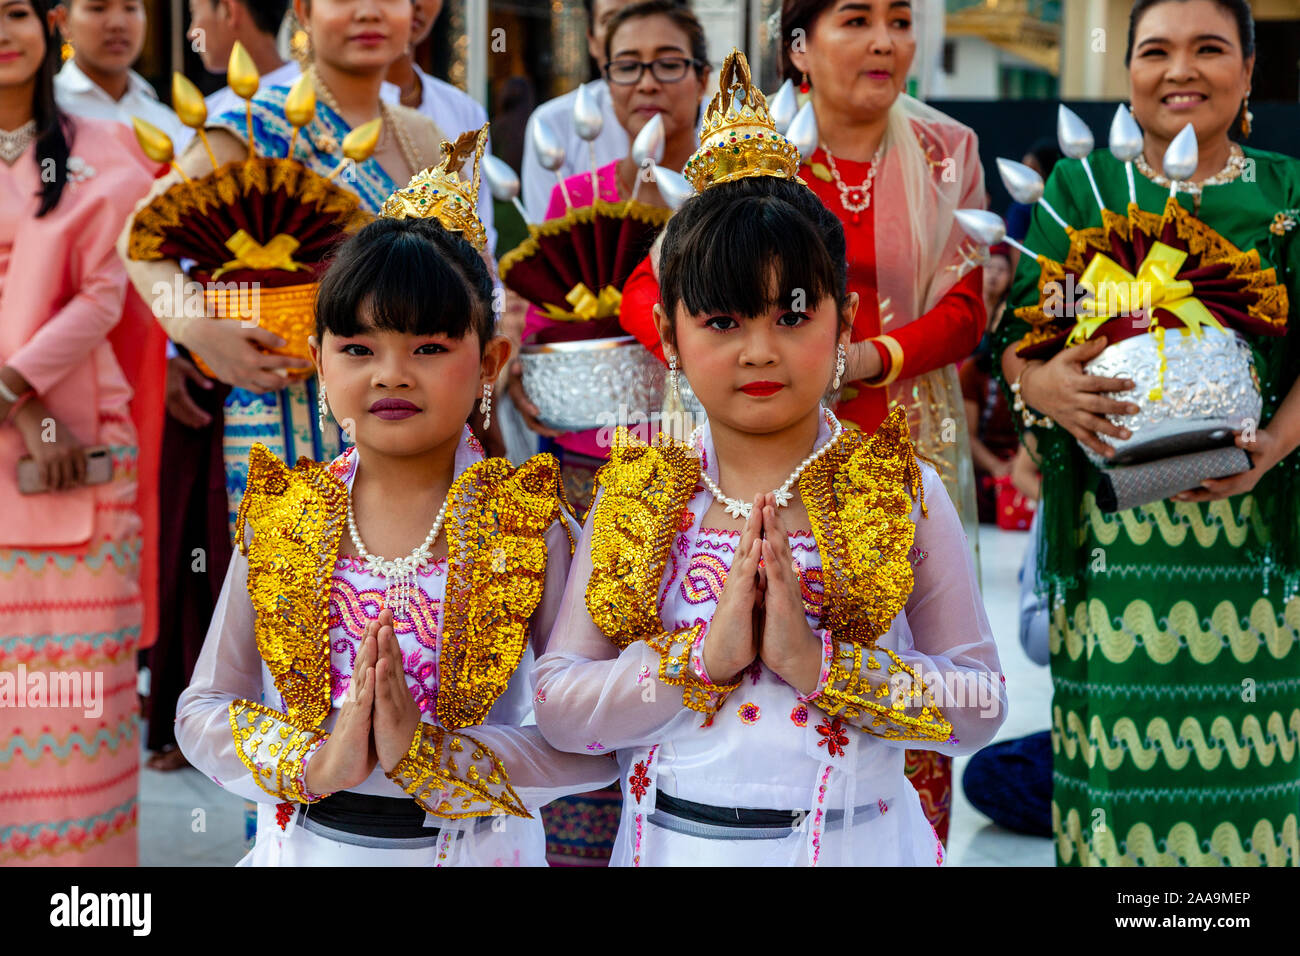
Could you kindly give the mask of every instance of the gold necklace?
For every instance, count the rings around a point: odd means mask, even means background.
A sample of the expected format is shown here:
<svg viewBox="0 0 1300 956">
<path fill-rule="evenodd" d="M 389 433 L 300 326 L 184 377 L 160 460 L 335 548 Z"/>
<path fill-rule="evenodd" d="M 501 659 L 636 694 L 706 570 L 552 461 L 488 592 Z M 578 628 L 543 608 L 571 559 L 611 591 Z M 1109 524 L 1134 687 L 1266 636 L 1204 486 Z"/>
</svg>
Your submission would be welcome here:
<svg viewBox="0 0 1300 956">
<path fill-rule="evenodd" d="M 1179 181 L 1178 185 L 1179 191 L 1199 196 L 1203 187 L 1225 184 L 1239 178 L 1244 171 L 1246 163 L 1244 152 L 1238 144 L 1231 142 L 1229 157 L 1224 167 L 1217 173 L 1199 182 Z M 1139 154 L 1134 163 L 1141 174 L 1157 185 L 1168 188 L 1172 182 L 1163 175 L 1155 171 L 1146 160 L 1144 154 Z"/>
<path fill-rule="evenodd" d="M 424 166 L 419 162 L 420 156 L 408 135 L 404 125 L 395 114 L 389 109 L 388 104 L 381 100 L 379 105 L 380 115 L 383 122 L 383 131 L 382 135 L 385 139 L 393 130 L 399 150 L 411 171 L 412 176 L 421 171 Z M 311 77 L 322 99 L 342 120 L 343 115 L 338 101 L 320 76 L 314 63 L 310 68 Z"/>
</svg>

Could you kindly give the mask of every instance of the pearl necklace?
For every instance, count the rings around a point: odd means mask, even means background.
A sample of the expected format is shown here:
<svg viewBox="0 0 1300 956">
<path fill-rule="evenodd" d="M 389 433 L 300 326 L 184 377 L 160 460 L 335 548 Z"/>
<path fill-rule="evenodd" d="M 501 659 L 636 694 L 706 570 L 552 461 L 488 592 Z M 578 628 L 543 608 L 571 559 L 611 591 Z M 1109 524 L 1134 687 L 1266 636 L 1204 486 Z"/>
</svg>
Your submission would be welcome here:
<svg viewBox="0 0 1300 956">
<path fill-rule="evenodd" d="M 823 144 L 822 148 L 826 155 L 832 178 L 840 193 L 840 200 L 844 209 L 853 215 L 855 225 L 859 220 L 857 215 L 870 207 L 872 186 L 883 150 L 883 145 L 877 149 L 872 159 L 866 180 L 858 186 L 850 187 L 844 182 L 837 169 L 833 155 Z M 856 193 L 861 199 L 851 199 Z"/>
<path fill-rule="evenodd" d="M 827 441 L 804 459 L 773 494 L 778 508 L 787 506 L 793 498 L 792 488 L 803 472 L 834 446 L 843 433 L 843 427 L 839 420 L 828 412 L 824 412 L 824 418 L 833 431 Z M 727 513 L 733 517 L 749 519 L 753 506 L 752 502 L 744 502 L 727 496 L 706 470 L 702 470 L 701 477 L 707 489 L 715 499 L 723 504 Z M 697 446 L 702 436 L 703 424 L 692 432 L 689 442 L 692 447 Z"/>
<path fill-rule="evenodd" d="M 0 159 L 7 165 L 12 166 L 36 138 L 36 122 L 33 118 L 12 131 L 0 130 Z"/>
<path fill-rule="evenodd" d="M 429 566 L 433 544 L 441 532 L 450 498 L 450 490 L 438 513 L 431 529 L 422 543 L 407 556 L 395 559 L 384 559 L 370 553 L 363 544 L 356 525 L 351 494 L 349 489 L 347 512 L 347 520 L 350 536 L 359 557 L 364 561 L 367 573 L 386 579 L 388 583 L 384 599 L 385 606 L 404 614 L 409 612 L 411 598 L 415 590 L 417 570 Z"/>
</svg>

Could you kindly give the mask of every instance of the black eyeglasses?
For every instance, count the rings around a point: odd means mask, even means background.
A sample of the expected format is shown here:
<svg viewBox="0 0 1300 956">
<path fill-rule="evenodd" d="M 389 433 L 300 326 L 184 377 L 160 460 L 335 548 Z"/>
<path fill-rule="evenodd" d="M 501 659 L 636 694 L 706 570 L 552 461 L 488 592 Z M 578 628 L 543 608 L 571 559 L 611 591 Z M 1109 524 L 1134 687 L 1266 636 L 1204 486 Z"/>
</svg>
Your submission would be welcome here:
<svg viewBox="0 0 1300 956">
<path fill-rule="evenodd" d="M 640 81 L 646 69 L 649 68 L 654 78 L 661 83 L 673 83 L 681 81 L 692 67 L 699 67 L 699 60 L 687 57 L 662 57 L 649 62 L 644 62 L 629 58 L 612 60 L 604 68 L 605 77 L 612 83 L 619 85 L 633 85 Z"/>
</svg>

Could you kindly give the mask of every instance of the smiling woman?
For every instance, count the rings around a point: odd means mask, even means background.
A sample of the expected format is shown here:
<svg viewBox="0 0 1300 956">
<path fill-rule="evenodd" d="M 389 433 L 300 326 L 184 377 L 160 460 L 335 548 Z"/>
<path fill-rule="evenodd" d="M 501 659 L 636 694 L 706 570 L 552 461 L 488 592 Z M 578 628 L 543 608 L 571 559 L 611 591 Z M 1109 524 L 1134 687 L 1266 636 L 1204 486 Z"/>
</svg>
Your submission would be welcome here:
<svg viewBox="0 0 1300 956">
<path fill-rule="evenodd" d="M 1294 866 L 1300 857 L 1296 797 L 1300 790 L 1300 749 L 1294 745 L 1300 712 L 1294 691 L 1300 677 L 1300 389 L 1295 385 L 1300 362 L 1300 161 L 1233 143 L 1228 134 L 1243 127 L 1254 63 L 1254 29 L 1247 0 L 1137 0 L 1130 18 L 1128 63 L 1132 108 L 1143 130 L 1143 150 L 1134 179 L 1138 214 L 1158 220 L 1170 197 L 1169 182 L 1155 171 L 1170 140 L 1190 122 L 1199 146 L 1199 166 L 1177 189 L 1186 224 L 1178 227 L 1203 250 L 1227 244 L 1278 277 L 1291 313 L 1285 336 L 1242 334 L 1264 400 L 1259 422 L 1238 432 L 1235 444 L 1251 454 L 1250 470 L 1138 508 L 1103 514 L 1098 505 L 1099 471 L 1086 463 L 1078 444 L 1108 450 L 1100 436 L 1116 437 L 1138 407 L 1129 403 L 1134 383 L 1083 375 L 1083 365 L 1107 345 L 1104 337 L 1062 350 L 1046 362 L 1015 355 L 1029 325 L 1014 310 L 1038 302 L 1039 265 L 1023 257 L 994 344 L 1006 382 L 1019 382 L 1022 401 L 1057 425 L 1034 428 L 1043 471 L 1039 576 L 1052 590 L 1053 764 L 1052 816 L 1058 862 L 1063 865 Z M 1046 183 L 1044 198 L 1078 231 L 1103 225 L 1081 163 L 1061 162 Z M 1107 209 L 1125 209 L 1130 195 L 1123 164 L 1100 149 L 1089 160 Z M 1024 242 L 1050 259 L 1063 259 L 1070 239 L 1039 210 Z M 1185 384 L 1164 390 L 1168 408 L 1186 405 Z M 1173 314 L 1157 309 L 1158 324 L 1174 334 Z M 1220 269 L 1202 257 L 1196 272 Z"/>
</svg>

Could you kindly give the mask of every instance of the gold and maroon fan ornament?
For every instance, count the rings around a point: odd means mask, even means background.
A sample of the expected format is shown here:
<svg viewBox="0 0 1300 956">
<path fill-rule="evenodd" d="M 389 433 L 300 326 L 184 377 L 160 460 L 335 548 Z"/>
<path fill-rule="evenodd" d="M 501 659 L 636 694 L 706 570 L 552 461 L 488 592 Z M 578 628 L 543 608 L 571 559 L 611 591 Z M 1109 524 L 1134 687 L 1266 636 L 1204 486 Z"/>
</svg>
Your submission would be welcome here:
<svg viewBox="0 0 1300 956">
<path fill-rule="evenodd" d="M 1057 134 L 1065 157 L 1082 162 L 1103 225 L 1081 229 L 1071 226 L 1043 197 L 1042 177 L 1021 164 L 999 158 L 999 172 L 1014 200 L 1040 206 L 1065 230 L 1070 246 L 1062 262 L 1040 254 L 1007 236 L 1001 218 L 982 210 L 958 210 L 957 220 L 971 237 L 987 245 L 1004 240 L 1039 263 L 1038 302 L 1015 311 L 1031 327 L 1016 347 L 1021 358 L 1047 360 L 1061 350 L 1104 335 L 1108 346 L 1084 367 L 1089 374 L 1134 380 L 1136 387 L 1122 397 L 1140 407 L 1135 415 L 1112 416 L 1110 421 L 1131 431 L 1128 439 L 1098 436 L 1115 450 L 1110 458 L 1080 446 L 1104 477 L 1097 497 L 1104 510 L 1122 510 L 1199 486 L 1203 479 L 1239 473 L 1251 467 L 1248 455 L 1234 444 L 1234 432 L 1259 425 L 1263 402 L 1248 336 L 1285 335 L 1289 295 L 1272 268 L 1262 268 L 1257 250 L 1241 250 L 1185 208 L 1175 198 L 1198 166 L 1198 148 L 1191 123 L 1174 139 L 1164 157 L 1164 171 L 1172 186 L 1162 214 L 1146 212 L 1137 205 L 1131 166 L 1141 151 L 1141 133 L 1122 104 L 1111 127 L 1110 150 L 1126 167 L 1130 197 L 1124 215 L 1106 208 L 1090 166 L 1092 135 L 1077 116 L 1062 106 Z M 1052 424 L 1023 408 L 1026 424 Z"/>
<path fill-rule="evenodd" d="M 155 198 L 136 215 L 130 232 L 128 254 L 133 260 L 152 261 L 171 259 L 191 261 L 190 278 L 204 287 L 205 314 L 217 320 L 251 321 L 285 339 L 286 345 L 274 353 L 310 360 L 307 340 L 314 330 L 314 308 L 317 285 L 338 242 L 374 218 L 360 206 L 358 196 L 331 181 L 344 169 L 369 157 L 378 143 L 382 121 L 378 119 L 352 130 L 342 142 L 343 160 L 329 176 L 322 177 L 291 157 L 299 131 L 313 121 L 316 105 L 314 87 L 306 73 L 295 82 L 285 101 L 285 116 L 294 129 L 287 158 L 256 156 L 250 105 L 260 79 L 245 49 L 237 42 L 229 64 L 228 80 L 232 89 L 248 102 L 248 159 L 218 166 L 203 129 L 208 114 L 201 94 L 181 73 L 173 77 L 173 99 L 179 118 L 195 131 L 207 149 L 214 170 L 200 178 L 188 178 L 174 162 L 173 144 L 160 130 L 137 117 L 134 121 L 137 138 L 149 158 L 174 166 L 183 180 Z M 289 379 L 311 377 L 313 368 L 288 371 Z M 196 355 L 195 361 L 207 375 L 213 371 Z"/>
</svg>

